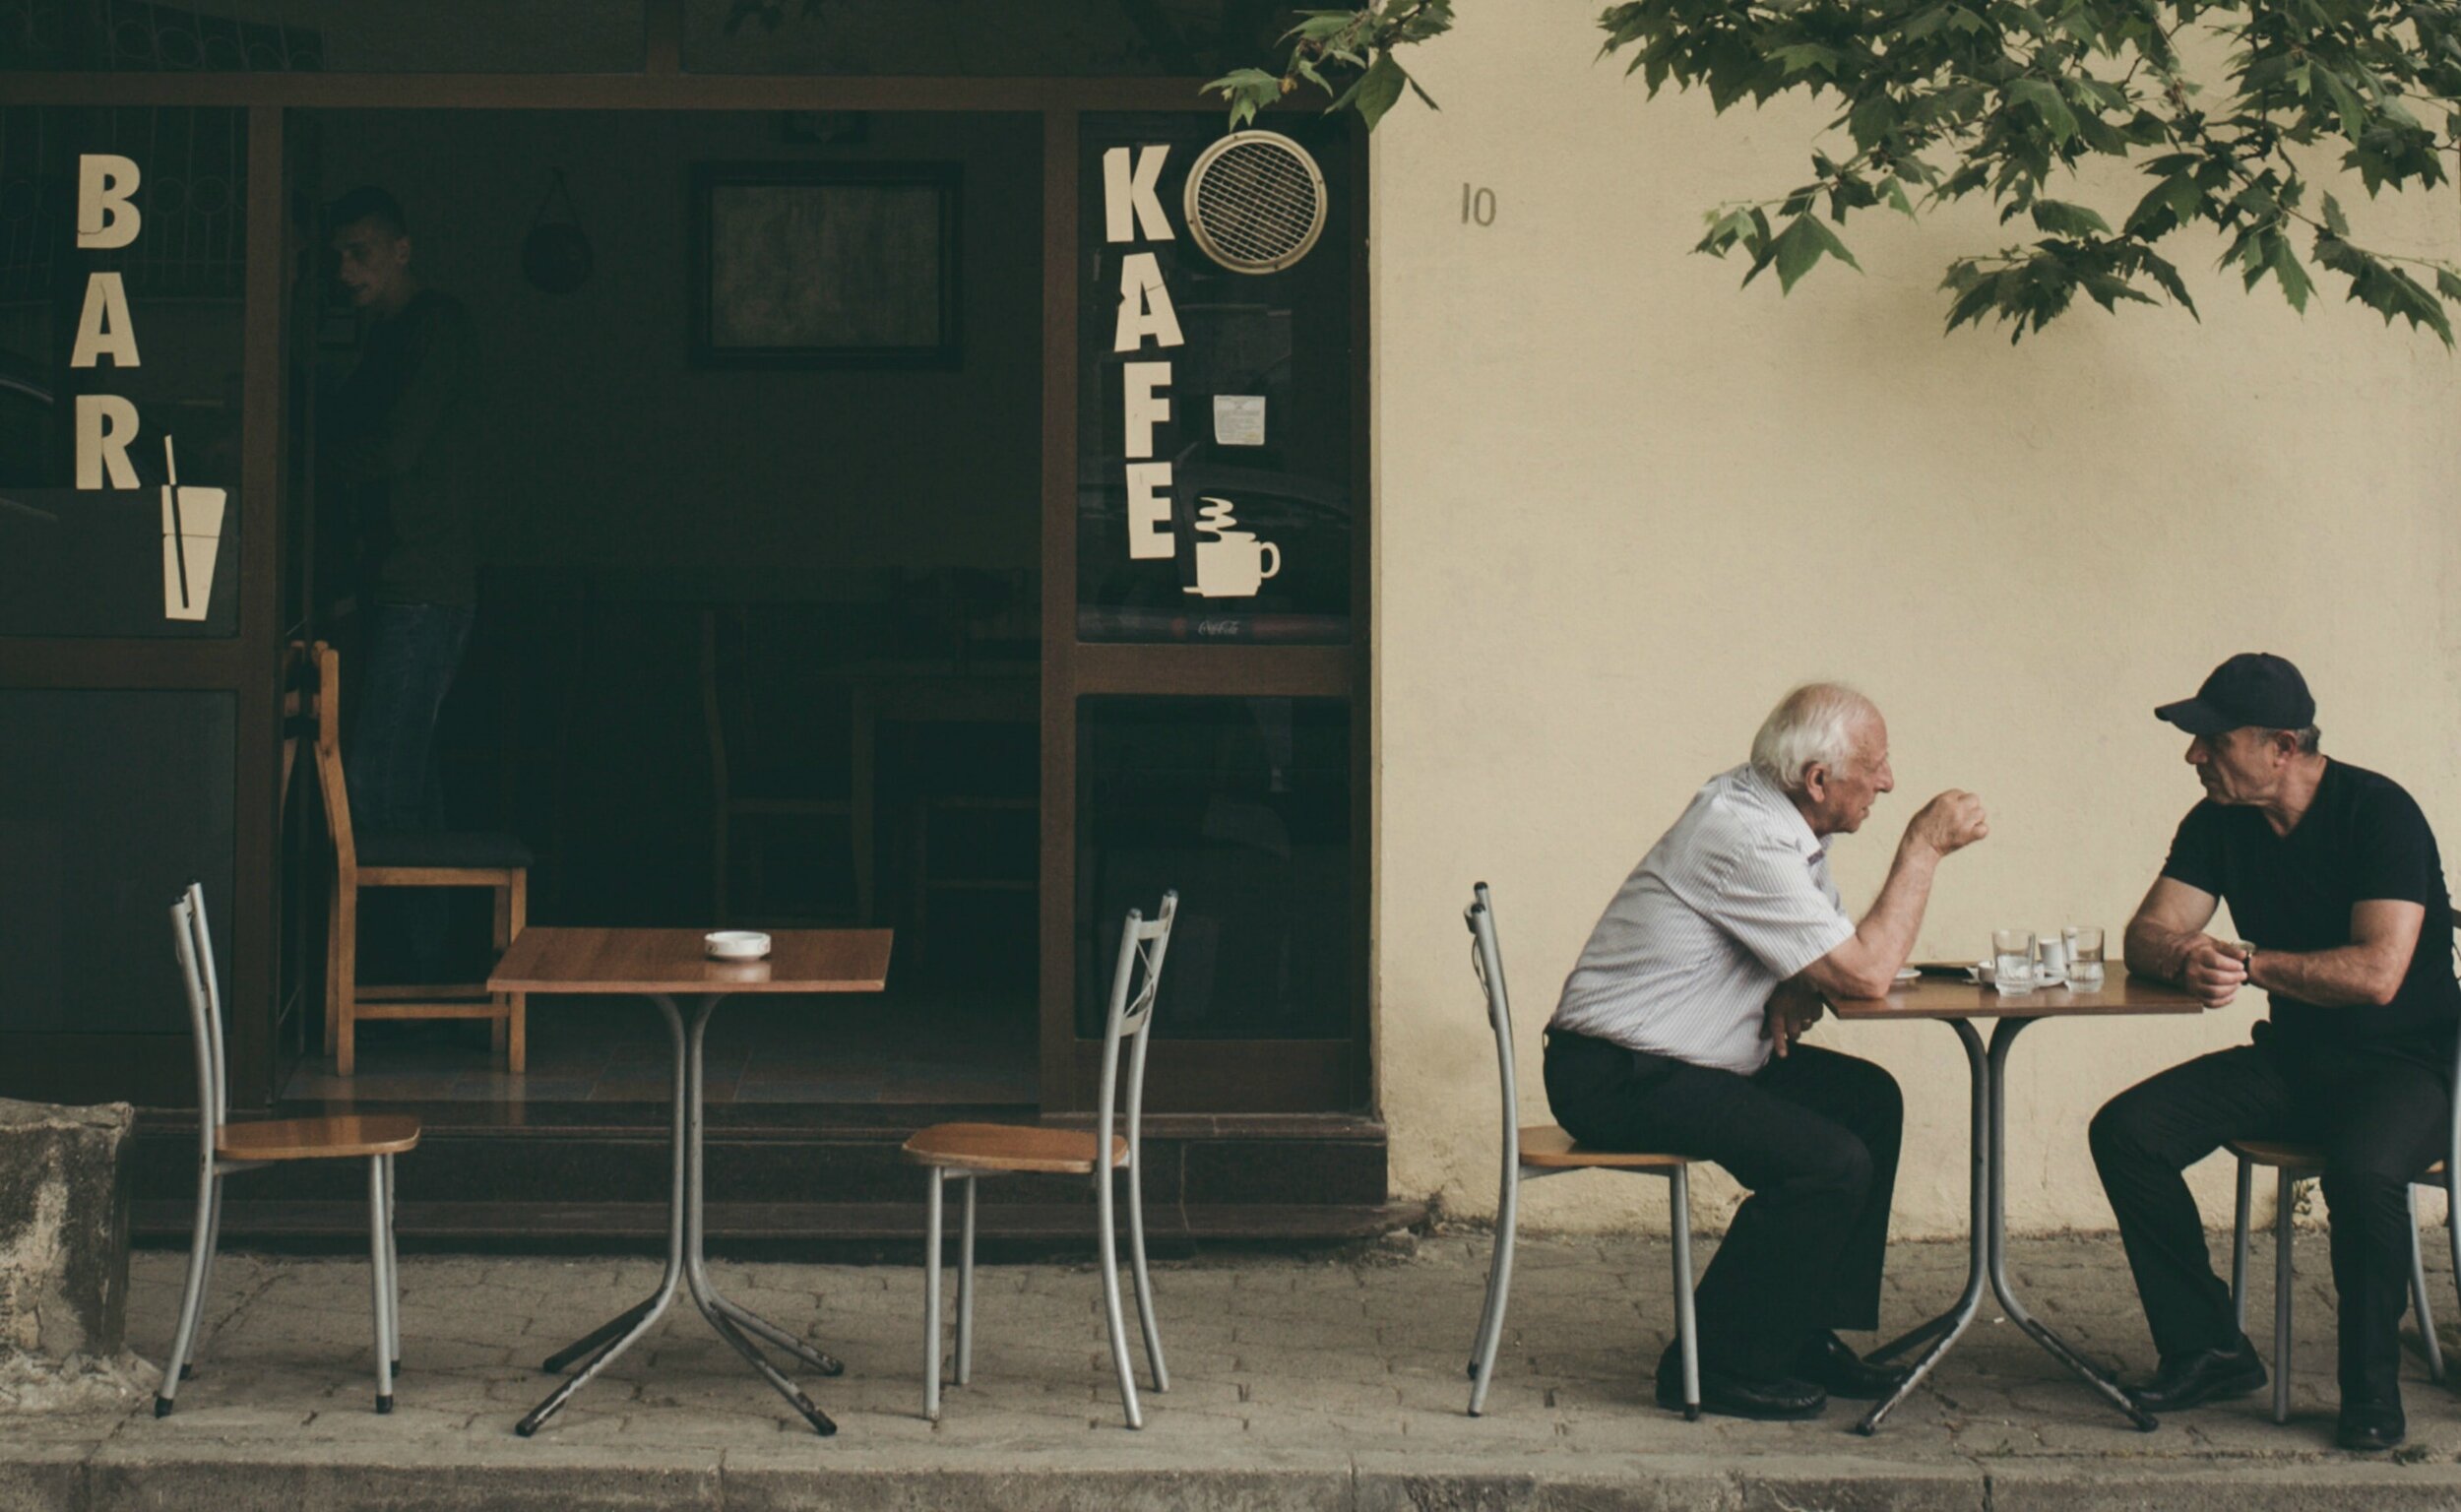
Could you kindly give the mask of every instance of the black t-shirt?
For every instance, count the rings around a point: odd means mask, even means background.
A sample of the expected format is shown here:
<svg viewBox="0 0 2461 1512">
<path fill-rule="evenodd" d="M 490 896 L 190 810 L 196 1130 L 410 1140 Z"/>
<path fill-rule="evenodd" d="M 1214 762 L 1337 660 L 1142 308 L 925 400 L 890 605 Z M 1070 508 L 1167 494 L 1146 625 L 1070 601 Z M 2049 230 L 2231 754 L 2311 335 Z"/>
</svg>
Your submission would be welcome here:
<svg viewBox="0 0 2461 1512">
<path fill-rule="evenodd" d="M 2200 802 L 2177 829 L 2163 874 L 2227 901 L 2240 934 L 2266 949 L 2310 953 L 2352 944 L 2352 908 L 2361 901 L 2389 900 L 2421 904 L 2428 913 L 2406 976 L 2393 1002 L 2384 1006 L 2321 1007 L 2271 993 L 2271 1018 L 2285 1039 L 2328 1039 L 2343 1043 L 2427 1031 L 2450 1032 L 2461 1012 L 2461 985 L 2455 984 L 2449 900 L 2436 841 L 2419 805 L 2401 787 L 2384 776 L 2338 761 L 2328 761 L 2311 805 L 2288 836 L 2277 836 L 2256 807 Z"/>
</svg>

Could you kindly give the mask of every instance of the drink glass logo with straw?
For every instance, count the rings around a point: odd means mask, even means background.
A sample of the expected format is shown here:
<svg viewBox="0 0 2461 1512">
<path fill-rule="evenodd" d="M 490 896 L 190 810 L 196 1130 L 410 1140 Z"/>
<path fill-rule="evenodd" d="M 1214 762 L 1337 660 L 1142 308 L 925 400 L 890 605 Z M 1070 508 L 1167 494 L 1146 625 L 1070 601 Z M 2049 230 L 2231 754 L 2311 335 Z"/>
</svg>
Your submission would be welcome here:
<svg viewBox="0 0 2461 1512">
<path fill-rule="evenodd" d="M 166 481 L 160 490 L 163 538 L 162 563 L 165 616 L 177 620 L 203 620 L 207 614 L 226 502 L 225 489 L 179 485 L 171 438 L 164 436 Z"/>
</svg>

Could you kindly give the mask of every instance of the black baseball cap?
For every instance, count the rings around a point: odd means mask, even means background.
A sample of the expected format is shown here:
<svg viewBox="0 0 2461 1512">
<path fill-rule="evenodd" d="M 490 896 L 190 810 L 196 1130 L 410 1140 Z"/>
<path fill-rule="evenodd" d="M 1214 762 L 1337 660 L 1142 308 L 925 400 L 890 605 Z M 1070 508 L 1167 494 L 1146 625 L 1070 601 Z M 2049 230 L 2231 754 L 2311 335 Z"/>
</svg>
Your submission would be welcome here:
<svg viewBox="0 0 2461 1512">
<path fill-rule="evenodd" d="M 2270 729 L 2303 729 L 2314 723 L 2315 703 L 2302 674 L 2289 660 L 2266 653 L 2244 653 L 2229 658 L 2207 677 L 2192 698 L 2157 707 L 2155 716 L 2198 737 L 2211 737 L 2239 727 L 2255 726 Z"/>
</svg>

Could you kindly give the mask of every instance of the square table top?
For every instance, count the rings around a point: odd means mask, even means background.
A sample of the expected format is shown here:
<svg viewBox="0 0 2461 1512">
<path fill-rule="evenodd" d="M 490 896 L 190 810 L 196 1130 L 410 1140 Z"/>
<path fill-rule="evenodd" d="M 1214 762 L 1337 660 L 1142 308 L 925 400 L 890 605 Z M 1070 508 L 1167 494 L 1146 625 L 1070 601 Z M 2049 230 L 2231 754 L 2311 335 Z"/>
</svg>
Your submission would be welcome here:
<svg viewBox="0 0 2461 1512">
<path fill-rule="evenodd" d="M 2128 975 L 2122 963 L 2110 962 L 2104 986 L 2092 992 L 2079 992 L 2062 985 L 2010 996 L 1984 984 L 1928 975 L 1897 987 L 1883 999 L 1830 999 L 1831 1010 L 1839 1020 L 2039 1018 L 2200 1013 L 2205 1009 L 2195 997 L 2177 985 Z"/>
<path fill-rule="evenodd" d="M 711 960 L 705 953 L 704 930 L 689 928 L 630 928 L 531 926 L 515 938 L 487 981 L 490 992 L 558 993 L 660 993 L 692 994 L 870 992 L 883 991 L 894 933 L 887 929 L 785 929 L 769 931 L 774 947 L 767 959 L 746 962 Z"/>
</svg>

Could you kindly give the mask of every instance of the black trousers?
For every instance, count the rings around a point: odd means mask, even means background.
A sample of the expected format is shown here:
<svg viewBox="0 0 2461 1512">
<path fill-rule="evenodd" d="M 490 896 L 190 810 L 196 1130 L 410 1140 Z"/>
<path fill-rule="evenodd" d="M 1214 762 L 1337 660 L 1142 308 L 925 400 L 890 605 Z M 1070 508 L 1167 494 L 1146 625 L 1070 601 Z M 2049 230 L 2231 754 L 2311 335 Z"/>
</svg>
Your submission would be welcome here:
<svg viewBox="0 0 2461 1512">
<path fill-rule="evenodd" d="M 2213 1270 L 2202 1224 L 2182 1171 L 2233 1138 L 2313 1142 L 2324 1150 L 2322 1188 L 2331 1223 L 2331 1261 L 2339 1301 L 2339 1384 L 2344 1404 L 2398 1402 L 2399 1321 L 2406 1308 L 2412 1226 L 2407 1196 L 2410 1182 L 2445 1152 L 2451 1102 L 2451 1039 L 2429 1034 L 2356 1044 L 2300 1042 L 2294 1049 L 2260 1024 L 2258 1042 L 2203 1056 L 2154 1076 L 2111 1101 L 2096 1116 L 2089 1131 L 2092 1152 L 2120 1231 L 2156 1347 L 2164 1357 L 2237 1345 L 2228 1286 Z"/>
<path fill-rule="evenodd" d="M 1862 1060 L 1800 1043 L 1750 1077 L 1640 1052 L 1593 1037 L 1549 1030 L 1546 1047 L 1546 1083 L 1554 1118 L 1580 1142 L 1609 1149 L 1654 1150 L 1716 1162 L 1750 1191 L 1696 1289 L 1696 1318 L 1702 1367 L 1752 1381 L 1791 1375 L 1804 1347 L 1823 1330 L 1876 1328 L 1888 1223 L 1901 1143 L 1903 1098 L 1888 1071 Z"/>
</svg>

